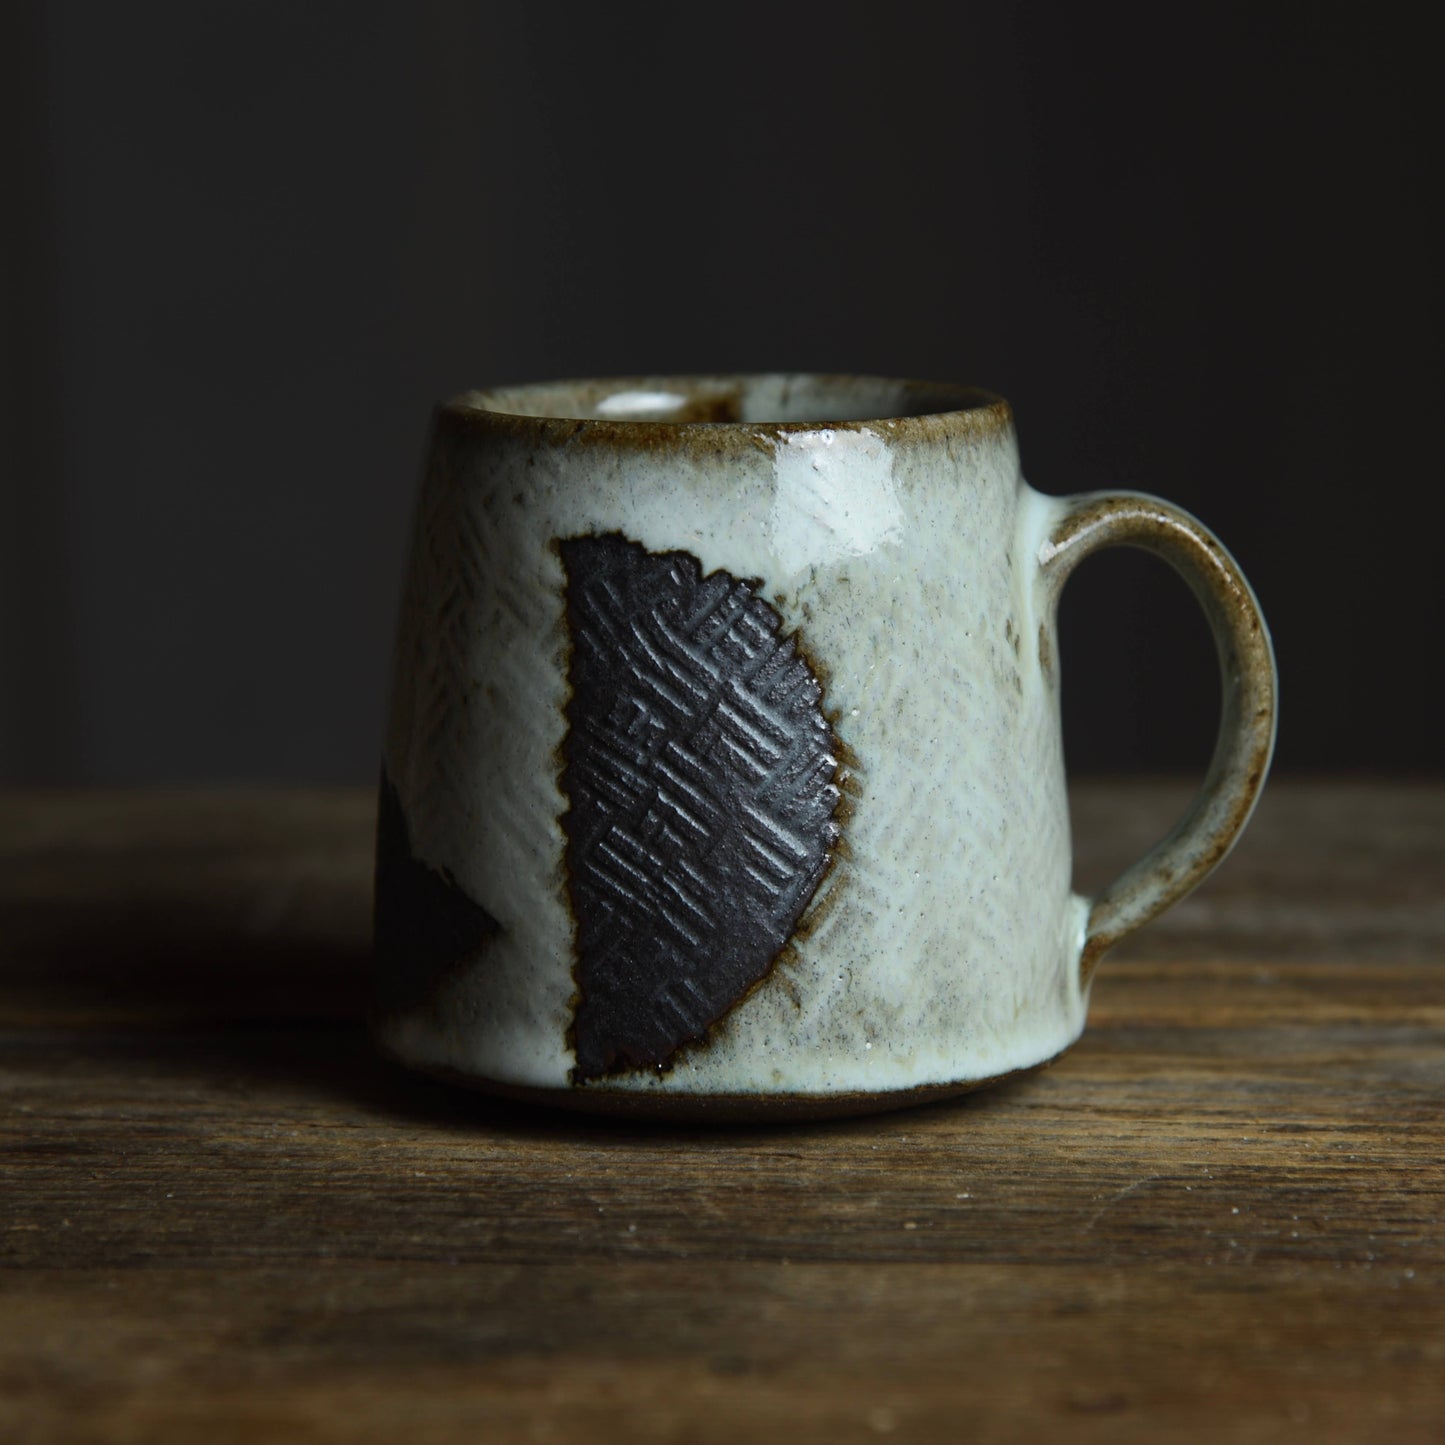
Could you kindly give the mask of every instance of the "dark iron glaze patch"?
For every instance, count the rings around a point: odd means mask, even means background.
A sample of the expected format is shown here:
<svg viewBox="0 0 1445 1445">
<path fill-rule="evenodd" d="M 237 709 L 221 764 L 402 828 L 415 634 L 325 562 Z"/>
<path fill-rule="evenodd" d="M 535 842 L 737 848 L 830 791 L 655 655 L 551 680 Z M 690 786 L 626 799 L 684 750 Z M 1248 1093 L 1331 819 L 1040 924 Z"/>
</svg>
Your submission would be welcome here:
<svg viewBox="0 0 1445 1445">
<path fill-rule="evenodd" d="M 635 1067 L 665 1068 L 684 1044 L 697 1040 L 765 977 L 815 892 L 839 840 L 838 744 L 821 709 L 822 688 L 791 637 L 779 636 L 780 617 L 749 584 L 720 571 L 703 578 L 699 561 L 686 552 L 653 553 L 617 534 L 561 541 L 567 577 L 566 614 L 572 642 L 562 785 L 571 806 L 564 817 L 568 885 L 577 934 L 577 999 L 573 1030 L 578 1082 Z"/>
<path fill-rule="evenodd" d="M 464 894 L 448 873 L 431 868 L 412 855 L 406 819 L 395 788 L 383 772 L 380 789 L 374 918 L 376 1005 L 383 1011 L 412 1007 L 429 999 L 440 979 L 460 965 L 476 957 L 501 929 L 494 917 Z"/>
</svg>

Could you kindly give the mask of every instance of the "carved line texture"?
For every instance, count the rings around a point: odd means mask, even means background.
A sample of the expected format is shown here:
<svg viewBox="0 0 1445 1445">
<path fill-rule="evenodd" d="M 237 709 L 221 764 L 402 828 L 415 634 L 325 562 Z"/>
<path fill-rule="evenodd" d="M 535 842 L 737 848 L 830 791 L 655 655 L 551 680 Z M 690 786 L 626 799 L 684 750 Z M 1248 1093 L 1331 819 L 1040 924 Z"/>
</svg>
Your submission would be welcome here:
<svg viewBox="0 0 1445 1445">
<path fill-rule="evenodd" d="M 423 857 L 443 855 L 456 798 L 467 777 L 474 741 L 467 686 L 475 628 L 475 612 L 489 560 L 486 534 L 470 511 L 468 489 L 458 484 L 451 455 L 438 444 L 420 498 L 409 578 L 398 639 L 400 692 L 397 701 L 401 716 L 393 718 L 393 740 L 399 772 L 394 779 L 406 803 L 411 846 Z"/>
<path fill-rule="evenodd" d="M 555 599 L 533 596 L 534 589 L 508 556 L 506 539 L 487 512 L 493 496 L 470 476 L 444 439 L 439 439 L 423 484 L 397 640 L 396 681 L 386 755 L 390 775 L 406 808 L 411 844 L 418 857 L 434 861 L 452 856 L 457 845 L 459 802 L 475 784 L 478 757 L 486 752 L 493 712 L 478 702 L 481 688 L 501 698 L 525 698 L 529 683 L 512 672 L 521 649 L 485 645 L 488 637 L 555 625 Z M 491 821 L 512 831 L 520 848 L 541 848 L 551 841 L 552 817 L 538 811 L 529 798 L 519 801 L 516 816 Z M 538 779 L 537 796 L 551 793 L 552 779 Z"/>
<path fill-rule="evenodd" d="M 666 1068 L 683 1045 L 697 1040 L 766 976 L 824 877 L 839 839 L 838 743 L 821 708 L 822 687 L 791 636 L 780 636 L 781 619 L 750 584 L 719 570 L 704 578 L 698 560 L 685 552 L 654 554 L 618 534 L 566 539 L 559 545 L 567 575 L 566 614 L 572 642 L 562 785 L 570 806 L 563 818 L 569 891 L 576 925 L 578 998 L 572 1027 L 578 1082 L 629 1068 Z"/>
</svg>

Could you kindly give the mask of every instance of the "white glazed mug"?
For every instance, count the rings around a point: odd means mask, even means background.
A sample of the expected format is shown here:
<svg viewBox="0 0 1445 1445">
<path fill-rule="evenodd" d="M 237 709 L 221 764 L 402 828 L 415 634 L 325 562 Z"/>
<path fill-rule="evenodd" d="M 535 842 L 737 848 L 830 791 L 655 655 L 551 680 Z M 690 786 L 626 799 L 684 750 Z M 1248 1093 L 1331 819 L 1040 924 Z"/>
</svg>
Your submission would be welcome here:
<svg viewBox="0 0 1445 1445">
<path fill-rule="evenodd" d="M 1162 500 L 1132 493 L 1046 498 L 1022 480 L 1012 414 L 1003 400 L 973 389 L 878 379 L 791 375 L 562 383 L 467 394 L 438 410 L 423 480 L 399 630 L 384 767 L 378 852 L 376 1038 L 400 1061 L 504 1094 L 590 1109 L 720 1117 L 857 1112 L 960 1092 L 1051 1061 L 1081 1035 L 1094 965 L 1106 949 L 1191 889 L 1222 859 L 1249 818 L 1273 752 L 1276 680 L 1269 637 L 1250 588 L 1225 549 L 1198 521 Z M 1062 584 L 1083 556 L 1115 542 L 1144 547 L 1172 562 L 1202 602 L 1219 649 L 1225 698 L 1217 749 L 1202 791 L 1176 830 L 1096 900 L 1074 895 L 1059 711 L 1055 610 Z"/>
</svg>

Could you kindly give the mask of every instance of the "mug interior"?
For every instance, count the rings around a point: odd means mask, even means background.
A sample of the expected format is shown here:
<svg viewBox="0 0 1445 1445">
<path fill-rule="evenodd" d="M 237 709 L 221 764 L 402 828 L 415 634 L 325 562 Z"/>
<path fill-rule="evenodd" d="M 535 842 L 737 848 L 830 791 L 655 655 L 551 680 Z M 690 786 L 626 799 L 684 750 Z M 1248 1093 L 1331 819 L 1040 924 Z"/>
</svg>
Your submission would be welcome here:
<svg viewBox="0 0 1445 1445">
<path fill-rule="evenodd" d="M 461 400 L 471 408 L 521 417 L 579 421 L 670 423 L 796 424 L 815 425 L 937 415 L 994 407 L 1001 399 L 983 390 L 955 385 L 877 377 L 812 374 L 771 374 L 763 375 L 622 378 L 541 383 L 470 393 Z"/>
</svg>

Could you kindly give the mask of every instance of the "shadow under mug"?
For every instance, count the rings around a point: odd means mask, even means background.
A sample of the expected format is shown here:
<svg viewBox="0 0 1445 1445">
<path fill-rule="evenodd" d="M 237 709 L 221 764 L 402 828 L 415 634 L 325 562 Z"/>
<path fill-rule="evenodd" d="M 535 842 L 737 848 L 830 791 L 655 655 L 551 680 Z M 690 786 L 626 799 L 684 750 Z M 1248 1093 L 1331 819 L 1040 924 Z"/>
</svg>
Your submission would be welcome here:
<svg viewBox="0 0 1445 1445">
<path fill-rule="evenodd" d="M 1180 508 L 1135 492 L 1047 498 L 1023 482 L 1011 409 L 977 389 L 873 378 L 769 375 L 570 382 L 467 394 L 438 409 L 422 485 L 401 615 L 382 784 L 376 899 L 376 1038 L 404 1063 L 512 1096 L 590 1109 L 715 1118 L 856 1113 L 964 1091 L 1052 1060 L 1081 1035 L 1094 967 L 1107 948 L 1191 890 L 1227 853 L 1251 814 L 1273 753 L 1276 682 L 1270 639 L 1250 587 L 1218 539 Z M 1086 555 L 1114 543 L 1147 548 L 1171 562 L 1201 601 L 1219 650 L 1224 702 L 1217 747 L 1201 792 L 1174 831 L 1096 899 L 1074 895 L 1058 697 L 1055 609 L 1066 578 Z"/>
</svg>

